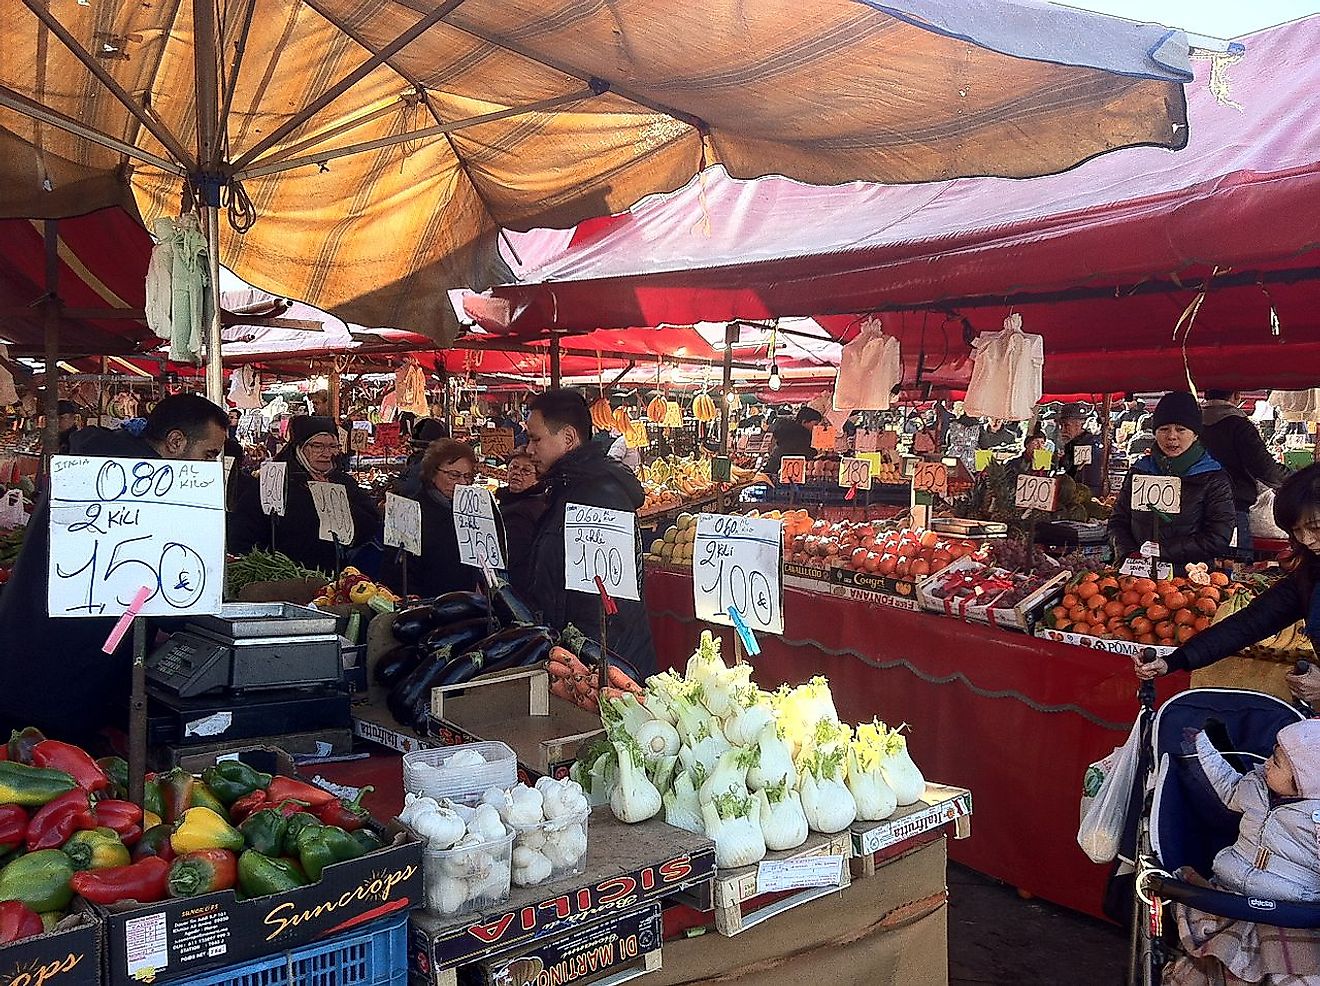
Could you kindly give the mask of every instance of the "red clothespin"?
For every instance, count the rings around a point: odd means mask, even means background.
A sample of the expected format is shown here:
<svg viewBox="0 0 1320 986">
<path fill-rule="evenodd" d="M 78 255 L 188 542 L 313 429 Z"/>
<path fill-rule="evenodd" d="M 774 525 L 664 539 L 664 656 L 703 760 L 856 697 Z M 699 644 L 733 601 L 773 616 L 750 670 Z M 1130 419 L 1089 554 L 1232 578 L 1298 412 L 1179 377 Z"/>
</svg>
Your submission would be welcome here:
<svg viewBox="0 0 1320 986">
<path fill-rule="evenodd" d="M 606 614 L 611 616 L 617 614 L 618 610 L 617 606 L 608 592 L 600 576 L 595 576 L 594 580 L 602 601 Z"/>
</svg>

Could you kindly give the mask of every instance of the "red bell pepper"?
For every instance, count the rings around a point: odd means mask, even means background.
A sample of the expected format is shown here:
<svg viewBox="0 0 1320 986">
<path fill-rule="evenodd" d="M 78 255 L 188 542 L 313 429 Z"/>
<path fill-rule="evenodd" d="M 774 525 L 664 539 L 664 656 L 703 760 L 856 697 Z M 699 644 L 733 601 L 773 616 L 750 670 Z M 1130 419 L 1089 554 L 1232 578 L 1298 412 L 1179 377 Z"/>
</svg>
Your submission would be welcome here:
<svg viewBox="0 0 1320 986">
<path fill-rule="evenodd" d="M 231 824 L 238 825 L 249 816 L 267 806 L 267 798 L 264 790 L 256 790 L 234 802 L 229 809 Z"/>
<path fill-rule="evenodd" d="M 312 808 L 311 812 L 325 825 L 336 826 L 351 832 L 363 827 L 370 818 L 370 814 L 361 804 L 361 800 L 364 795 L 374 790 L 372 786 L 366 786 L 359 791 L 355 798 L 347 802 L 337 798 L 321 806 Z"/>
<path fill-rule="evenodd" d="M 190 852 L 177 857 L 172 864 L 169 872 L 168 885 L 169 894 L 173 897 L 188 897 L 233 888 L 237 881 L 237 856 L 234 852 L 223 849 L 207 849 Z"/>
<path fill-rule="evenodd" d="M 94 813 L 97 825 L 110 828 L 115 831 L 125 845 L 131 847 L 142 837 L 143 808 L 127 801 L 110 799 L 96 802 Z"/>
<path fill-rule="evenodd" d="M 132 857 L 135 862 L 148 857 L 157 856 L 169 862 L 175 858 L 175 854 L 171 841 L 171 837 L 176 827 L 168 823 L 162 823 L 146 830 L 132 850 Z"/>
<path fill-rule="evenodd" d="M 79 787 L 88 792 L 102 791 L 110 786 L 109 777 L 90 755 L 80 748 L 71 744 L 47 739 L 35 745 L 32 750 L 32 766 L 60 770 L 72 776 Z"/>
<path fill-rule="evenodd" d="M 335 799 L 335 795 L 328 791 L 284 775 L 279 775 L 274 777 L 266 790 L 268 800 L 275 803 L 291 800 L 302 802 L 314 808 L 324 805 Z"/>
<path fill-rule="evenodd" d="M 16 900 L 7 900 L 0 903 L 0 945 L 5 945 L 42 934 L 44 927 L 41 917 L 21 902 Z"/>
<path fill-rule="evenodd" d="M 0 855 L 6 854 L 24 843 L 30 819 L 27 812 L 22 806 L 11 804 L 0 805 Z"/>
<path fill-rule="evenodd" d="M 58 848 L 75 832 L 97 827 L 87 790 L 76 789 L 59 796 L 42 807 L 31 817 L 26 834 L 26 845 L 29 852 Z"/>
<path fill-rule="evenodd" d="M 151 903 L 166 899 L 170 863 L 157 856 L 149 856 L 127 866 L 81 871 L 74 874 L 69 884 L 74 893 L 95 904 L 108 904 L 131 900 L 141 903 Z"/>
</svg>

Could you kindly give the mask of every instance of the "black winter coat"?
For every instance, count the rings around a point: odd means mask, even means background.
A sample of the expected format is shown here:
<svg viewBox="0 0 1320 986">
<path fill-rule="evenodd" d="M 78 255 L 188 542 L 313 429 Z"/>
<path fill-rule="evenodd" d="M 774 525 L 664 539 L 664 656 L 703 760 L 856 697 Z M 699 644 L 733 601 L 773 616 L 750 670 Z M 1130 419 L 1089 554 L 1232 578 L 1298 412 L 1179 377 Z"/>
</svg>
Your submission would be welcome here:
<svg viewBox="0 0 1320 986">
<path fill-rule="evenodd" d="M 1280 580 L 1238 612 L 1198 633 L 1165 659 L 1171 669 L 1195 670 L 1237 653 L 1246 647 L 1279 633 L 1300 619 L 1306 619 L 1320 604 L 1320 587 L 1306 592 L 1301 574 L 1295 573 Z"/>
<path fill-rule="evenodd" d="M 73 742 L 88 741 L 104 727 L 126 722 L 131 672 L 132 633 L 127 634 L 115 654 L 107 657 L 100 649 L 119 618 L 50 618 L 47 609 L 50 506 L 48 492 L 41 495 L 29 520 L 27 536 L 11 577 L 0 597 L 0 735 L 8 735 L 8 730 L 32 724 L 52 736 Z M 150 445 L 126 432 L 86 427 L 72 437 L 73 453 L 157 460 L 162 458 Z"/>
<path fill-rule="evenodd" d="M 242 493 L 236 509 L 229 516 L 227 550 L 234 554 L 244 554 L 256 547 L 280 551 L 301 565 L 333 575 L 339 570 L 334 542 L 320 540 L 320 521 L 309 487 L 309 474 L 296 459 L 289 459 L 287 471 L 286 511 L 283 517 L 275 515 L 273 538 L 271 519 L 261 510 L 259 484 L 247 487 Z M 370 495 L 347 473 L 332 470 L 328 480 L 345 487 L 354 524 L 353 544 L 342 546 L 345 551 L 381 539 L 383 524 L 382 519 Z"/>
<path fill-rule="evenodd" d="M 421 506 L 422 555 L 418 556 L 405 553 L 409 579 L 408 592 L 427 599 L 453 591 L 478 589 L 480 581 L 478 568 L 460 563 L 457 537 L 452 506 L 424 493 L 419 499 Z"/>
<path fill-rule="evenodd" d="M 1238 409 L 1225 402 L 1210 402 L 1205 409 L 1206 424 L 1199 438 L 1206 449 L 1221 465 L 1231 480 L 1234 498 L 1238 510 L 1247 511 L 1254 505 L 1258 497 L 1257 481 L 1275 489 L 1288 477 L 1288 470 L 1271 456 L 1255 425 Z"/>
<path fill-rule="evenodd" d="M 1105 486 L 1102 459 L 1103 455 L 1103 444 L 1101 439 L 1088 431 L 1084 431 L 1064 446 L 1061 463 L 1064 473 L 1075 481 L 1089 487 L 1095 496 L 1102 496 L 1105 492 Z M 1075 461 L 1075 449 L 1086 446 L 1091 447 L 1091 459 L 1088 464 L 1078 465 Z"/>
<path fill-rule="evenodd" d="M 635 475 L 619 462 L 608 457 L 600 447 L 589 442 L 564 456 L 543 476 L 541 485 L 547 492 L 547 506 L 539 522 L 531 551 L 529 604 L 541 613 L 548 625 L 560 631 L 570 623 L 591 638 L 599 636 L 600 602 L 599 596 L 565 590 L 565 507 L 568 502 L 634 512 L 646 501 L 642 487 Z M 607 620 L 608 647 L 632 663 L 645 677 L 656 672 L 656 659 L 646 606 L 640 532 L 636 540 L 636 561 L 640 601 L 617 599 L 618 613 Z"/>
<path fill-rule="evenodd" d="M 1168 522 L 1153 511 L 1131 510 L 1131 493 L 1134 474 L 1159 474 L 1153 455 L 1147 455 L 1137 461 L 1126 476 L 1109 522 L 1109 530 L 1114 541 L 1118 559 L 1137 554 L 1145 541 L 1156 541 L 1160 547 L 1160 560 L 1179 566 L 1189 563 L 1211 562 L 1230 553 L 1232 535 L 1236 528 L 1236 514 L 1229 476 L 1210 455 L 1206 455 L 1181 481 L 1181 511 Z"/>
<path fill-rule="evenodd" d="M 504 527 L 506 544 L 505 559 L 510 583 L 520 598 L 527 599 L 531 585 L 531 570 L 532 548 L 539 522 L 547 507 L 545 490 L 539 485 L 520 493 L 514 493 L 506 488 L 497 492 L 496 496 Z"/>
</svg>

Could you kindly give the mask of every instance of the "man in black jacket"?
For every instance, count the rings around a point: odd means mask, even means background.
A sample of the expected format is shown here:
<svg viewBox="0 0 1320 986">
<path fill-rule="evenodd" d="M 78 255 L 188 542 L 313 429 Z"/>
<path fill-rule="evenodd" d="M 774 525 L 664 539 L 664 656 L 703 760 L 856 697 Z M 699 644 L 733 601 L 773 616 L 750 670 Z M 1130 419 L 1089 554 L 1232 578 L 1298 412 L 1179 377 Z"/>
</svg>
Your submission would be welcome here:
<svg viewBox="0 0 1320 986">
<path fill-rule="evenodd" d="M 591 418 L 586 400 L 575 390 L 550 390 L 533 400 L 528 425 L 528 451 L 539 468 L 548 503 L 538 523 L 531 550 L 529 602 L 553 628 L 561 630 L 570 623 L 592 639 L 599 635 L 601 601 L 599 596 L 565 589 L 565 515 L 568 502 L 634 513 L 646 500 L 637 476 L 591 441 Z M 627 660 L 645 677 L 656 672 L 656 659 L 645 601 L 640 533 L 635 540 L 635 559 L 640 600 L 615 599 L 619 612 L 607 620 L 608 647 Z"/>
<path fill-rule="evenodd" d="M 1061 466 L 1064 473 L 1075 481 L 1089 487 L 1094 495 L 1098 497 L 1105 494 L 1105 479 L 1102 466 L 1103 446 L 1100 438 L 1085 427 L 1091 411 L 1086 404 L 1075 403 L 1065 405 L 1058 414 L 1058 439 L 1061 446 Z"/>
<path fill-rule="evenodd" d="M 1232 484 L 1237 518 L 1237 549 L 1240 557 L 1249 560 L 1253 557 L 1250 527 L 1250 511 L 1258 497 L 1258 482 L 1276 490 L 1288 476 L 1288 470 L 1271 456 L 1257 428 L 1235 402 L 1236 394 L 1223 390 L 1207 390 L 1203 410 L 1204 429 L 1201 434 L 1201 442 L 1228 474 Z"/>
<path fill-rule="evenodd" d="M 126 720 L 131 666 L 131 634 L 126 636 L 117 652 L 109 657 L 100 650 L 118 618 L 50 618 L 47 609 L 47 579 L 50 513 L 49 494 L 44 493 L 30 519 L 27 537 L 11 578 L 0 598 L 0 734 L 7 735 L 9 729 L 33 725 L 63 740 L 90 740 L 100 728 Z M 224 411 L 199 395 L 178 395 L 164 398 L 153 411 L 140 435 L 97 428 L 81 429 L 72 436 L 73 454 L 146 459 L 214 461 L 223 449 L 229 421 Z"/>
</svg>

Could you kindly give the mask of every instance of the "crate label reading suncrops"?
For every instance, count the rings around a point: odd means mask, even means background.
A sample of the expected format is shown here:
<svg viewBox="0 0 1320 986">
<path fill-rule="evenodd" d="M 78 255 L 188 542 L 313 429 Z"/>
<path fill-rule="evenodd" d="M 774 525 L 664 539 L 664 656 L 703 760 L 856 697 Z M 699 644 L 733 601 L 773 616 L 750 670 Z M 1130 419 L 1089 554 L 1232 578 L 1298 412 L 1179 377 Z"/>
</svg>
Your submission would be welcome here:
<svg viewBox="0 0 1320 986">
<path fill-rule="evenodd" d="M 640 600 L 636 562 L 637 540 L 635 513 L 569 503 L 565 506 L 565 585 L 568 590 L 598 594 L 595 578 L 599 577 L 610 597 Z"/>
<path fill-rule="evenodd" d="M 457 485 L 453 497 L 453 516 L 459 551 L 459 559 L 464 564 L 479 568 L 504 568 L 504 563 L 495 518 L 493 501 L 488 489 L 479 486 Z"/>
<path fill-rule="evenodd" d="M 781 521 L 733 515 L 700 514 L 697 518 L 693 555 L 693 584 L 695 611 L 698 619 L 725 625 L 732 625 L 727 608 L 734 607 L 748 628 L 755 632 L 783 634 L 782 587 L 781 583 L 783 532 Z"/>
<path fill-rule="evenodd" d="M 52 475 L 47 605 L 53 617 L 101 617 L 122 615 L 144 586 L 148 593 L 140 615 L 167 616 L 219 613 L 224 571 L 225 512 L 222 467 L 220 462 L 148 460 L 57 455 L 52 461 Z"/>
</svg>

